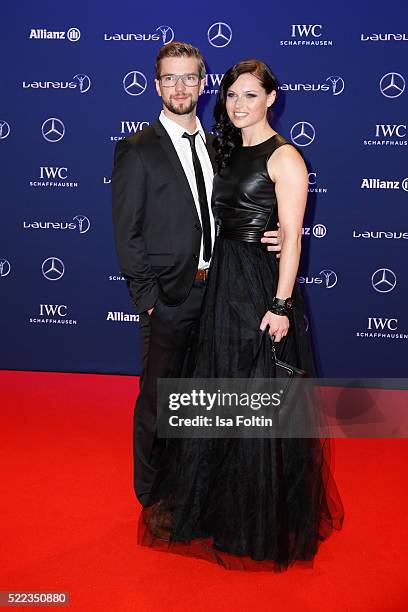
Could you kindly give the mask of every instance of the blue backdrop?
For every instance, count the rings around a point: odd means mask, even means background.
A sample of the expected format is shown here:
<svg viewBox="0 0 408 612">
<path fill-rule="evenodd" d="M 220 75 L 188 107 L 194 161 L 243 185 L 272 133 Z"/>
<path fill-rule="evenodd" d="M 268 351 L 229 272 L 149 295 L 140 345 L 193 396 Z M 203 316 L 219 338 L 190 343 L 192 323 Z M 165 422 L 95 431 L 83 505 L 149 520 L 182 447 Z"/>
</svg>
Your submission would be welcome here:
<svg viewBox="0 0 408 612">
<path fill-rule="evenodd" d="M 305 288 L 320 374 L 324 376 L 405 377 L 408 334 L 407 294 L 408 190 L 408 67 L 408 9 L 399 2 L 352 2 L 349 7 L 323 2 L 266 3 L 254 0 L 242 7 L 236 3 L 181 3 L 89 2 L 85 3 L 25 2 L 19 0 L 2 6 L 0 130 L 1 180 L 0 278 L 1 368 L 12 369 L 121 373 L 139 373 L 138 324 L 115 254 L 111 226 L 110 179 L 115 141 L 148 125 L 159 113 L 161 103 L 154 90 L 154 61 L 160 45 L 173 39 L 189 41 L 200 48 L 207 59 L 208 78 L 199 113 L 206 127 L 211 128 L 213 106 L 222 72 L 239 60 L 255 56 L 268 62 L 278 77 L 281 89 L 273 120 L 273 127 L 301 147 L 309 167 L 310 193 L 304 230 L 302 264 L 298 280 Z"/>
</svg>

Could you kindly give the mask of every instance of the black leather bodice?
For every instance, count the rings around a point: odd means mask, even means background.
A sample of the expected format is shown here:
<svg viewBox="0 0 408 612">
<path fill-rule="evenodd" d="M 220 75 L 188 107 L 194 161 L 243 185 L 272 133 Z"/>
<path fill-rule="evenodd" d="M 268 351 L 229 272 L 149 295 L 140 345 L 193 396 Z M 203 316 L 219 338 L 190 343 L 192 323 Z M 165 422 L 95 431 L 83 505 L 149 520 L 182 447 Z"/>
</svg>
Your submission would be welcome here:
<svg viewBox="0 0 408 612">
<path fill-rule="evenodd" d="M 282 145 L 290 143 L 277 133 L 267 140 L 257 145 L 245 147 L 241 146 L 233 150 L 229 166 L 214 176 L 212 203 L 213 213 L 220 237 L 242 240 L 250 242 L 258 242 L 264 231 L 276 229 L 278 218 L 277 201 L 275 191 L 275 185 L 269 176 L 267 169 L 267 161 L 275 150 Z"/>
</svg>

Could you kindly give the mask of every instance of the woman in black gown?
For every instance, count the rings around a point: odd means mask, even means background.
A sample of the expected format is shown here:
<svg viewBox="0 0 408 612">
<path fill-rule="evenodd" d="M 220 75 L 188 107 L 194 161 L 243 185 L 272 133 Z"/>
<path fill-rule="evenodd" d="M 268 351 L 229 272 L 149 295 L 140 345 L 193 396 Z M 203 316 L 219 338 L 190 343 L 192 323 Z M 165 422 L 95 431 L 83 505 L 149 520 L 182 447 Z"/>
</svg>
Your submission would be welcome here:
<svg viewBox="0 0 408 612">
<path fill-rule="evenodd" d="M 238 63 L 227 71 L 222 81 L 215 111 L 219 170 L 214 179 L 212 206 L 218 230 L 202 312 L 194 378 L 229 378 L 276 377 L 268 336 L 274 336 L 277 355 L 281 360 L 305 370 L 313 377 L 313 364 L 301 297 L 295 281 L 299 264 L 303 217 L 307 198 L 307 172 L 302 157 L 292 145 L 270 127 L 267 116 L 277 94 L 277 83 L 268 66 L 256 59 Z M 139 543 L 158 546 L 215 560 L 226 567 L 286 569 L 292 562 L 313 560 L 321 541 L 342 525 L 343 507 L 330 470 L 328 441 L 315 438 L 261 439 L 204 439 L 170 440 L 162 469 L 157 476 L 149 507 L 143 510 L 139 526 Z M 282 244 L 280 261 L 259 242 L 264 231 L 276 229 L 278 220 L 281 228 Z"/>
</svg>

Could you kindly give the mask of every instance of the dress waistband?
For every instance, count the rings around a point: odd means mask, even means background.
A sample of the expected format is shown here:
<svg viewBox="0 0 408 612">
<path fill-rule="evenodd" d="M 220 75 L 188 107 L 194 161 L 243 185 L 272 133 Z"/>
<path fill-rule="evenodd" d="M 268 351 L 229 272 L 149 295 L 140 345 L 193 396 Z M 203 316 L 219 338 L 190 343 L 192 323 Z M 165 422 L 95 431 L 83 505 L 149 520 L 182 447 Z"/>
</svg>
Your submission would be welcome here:
<svg viewBox="0 0 408 612">
<path fill-rule="evenodd" d="M 250 229 L 238 229 L 224 228 L 220 225 L 218 235 L 219 237 L 229 239 L 247 242 L 260 242 L 264 232 L 264 230 Z"/>
</svg>

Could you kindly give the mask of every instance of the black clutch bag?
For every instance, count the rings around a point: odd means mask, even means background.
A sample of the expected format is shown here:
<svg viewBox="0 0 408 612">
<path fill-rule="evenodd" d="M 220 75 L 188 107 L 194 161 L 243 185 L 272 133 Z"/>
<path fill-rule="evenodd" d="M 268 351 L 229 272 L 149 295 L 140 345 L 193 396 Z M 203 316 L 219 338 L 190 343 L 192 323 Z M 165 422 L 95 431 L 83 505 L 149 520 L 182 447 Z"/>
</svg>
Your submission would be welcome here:
<svg viewBox="0 0 408 612">
<path fill-rule="evenodd" d="M 281 397 L 281 402 L 278 411 L 278 421 L 281 428 L 285 426 L 292 412 L 296 399 L 297 380 L 306 376 L 306 372 L 303 370 L 279 360 L 276 355 L 275 346 L 274 342 L 272 340 L 272 357 L 274 361 L 276 370 L 276 378 L 281 379 L 281 386 L 279 390 Z"/>
<path fill-rule="evenodd" d="M 276 368 L 276 378 L 288 379 L 288 385 L 292 379 L 298 377 L 303 377 L 307 374 L 304 370 L 297 368 L 278 359 L 276 355 L 275 345 L 272 341 L 272 353 Z"/>
</svg>

